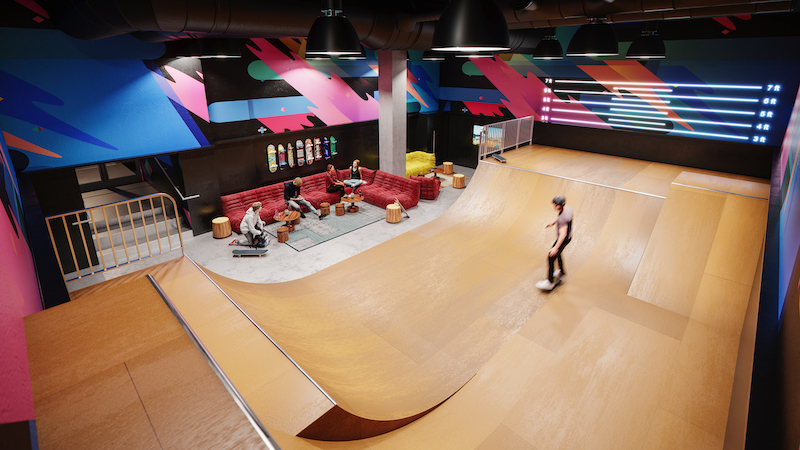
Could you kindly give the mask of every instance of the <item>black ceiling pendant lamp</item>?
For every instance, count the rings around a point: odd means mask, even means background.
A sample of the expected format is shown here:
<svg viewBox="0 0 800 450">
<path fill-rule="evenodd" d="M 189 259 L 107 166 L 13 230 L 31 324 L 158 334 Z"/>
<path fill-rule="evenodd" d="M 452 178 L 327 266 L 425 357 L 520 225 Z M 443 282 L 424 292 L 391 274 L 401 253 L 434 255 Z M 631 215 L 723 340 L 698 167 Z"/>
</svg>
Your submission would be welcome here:
<svg viewBox="0 0 800 450">
<path fill-rule="evenodd" d="M 571 57 L 578 57 L 587 56 L 591 57 L 600 56 L 615 56 L 619 54 L 618 49 L 618 44 L 615 33 L 611 25 L 603 22 L 604 18 L 589 18 L 589 23 L 581 26 L 577 31 L 571 40 L 567 49 L 566 56 Z"/>
<path fill-rule="evenodd" d="M 536 59 L 555 60 L 563 59 L 563 49 L 556 36 L 554 27 L 549 27 L 545 32 L 545 36 L 540 41 L 532 53 L 532 58 Z"/>
<path fill-rule="evenodd" d="M 434 32 L 431 49 L 435 51 L 464 52 L 493 52 L 510 50 L 510 43 L 508 27 L 502 12 L 494 0 L 451 0 L 439 18 Z"/>
<path fill-rule="evenodd" d="M 365 56 L 365 53 L 354 28 L 344 15 L 341 0 L 323 0 L 321 14 L 315 21 L 308 34 L 305 55 L 313 57 L 324 55 L 331 56 Z"/>
<path fill-rule="evenodd" d="M 658 36 L 657 29 L 658 22 L 653 21 L 642 23 L 641 35 L 634 39 L 626 54 L 626 58 L 633 59 L 664 59 L 666 56 L 665 45 L 662 38 Z"/>
</svg>

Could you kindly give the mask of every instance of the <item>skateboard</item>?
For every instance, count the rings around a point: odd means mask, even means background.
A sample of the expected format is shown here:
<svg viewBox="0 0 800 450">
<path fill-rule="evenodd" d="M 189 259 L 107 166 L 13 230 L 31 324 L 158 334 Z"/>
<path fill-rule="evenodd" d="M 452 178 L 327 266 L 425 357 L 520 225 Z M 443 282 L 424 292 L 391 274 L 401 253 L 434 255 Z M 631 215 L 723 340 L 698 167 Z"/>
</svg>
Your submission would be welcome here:
<svg viewBox="0 0 800 450">
<path fill-rule="evenodd" d="M 403 214 L 404 213 L 408 219 L 409 217 L 410 219 L 409 213 L 408 215 L 407 211 L 399 201 L 396 197 L 394 203 L 400 207 Z"/>
<path fill-rule="evenodd" d="M 338 154 L 336 145 L 337 143 L 337 139 L 336 141 L 335 137 L 331 136 L 330 139 L 330 151 L 332 156 L 336 156 Z"/>
<path fill-rule="evenodd" d="M 323 155 L 326 160 L 331 158 L 330 147 L 330 143 L 328 138 L 327 137 L 323 137 Z"/>
<path fill-rule="evenodd" d="M 264 248 L 251 248 L 249 249 L 235 249 L 232 251 L 233 257 L 246 256 L 262 256 L 267 253 L 268 249 Z"/>
<path fill-rule="evenodd" d="M 286 151 L 283 145 L 284 144 L 278 144 L 277 151 L 278 151 L 279 167 L 282 171 L 283 170 L 287 167 L 286 156 Z"/>
<path fill-rule="evenodd" d="M 315 159 L 319 161 L 321 161 L 323 158 L 321 147 L 321 139 L 319 138 L 314 138 Z"/>
<path fill-rule="evenodd" d="M 267 148 L 268 162 L 270 172 L 274 173 L 277 171 L 278 167 L 276 160 L 276 152 L 274 144 L 269 144 Z"/>
<path fill-rule="evenodd" d="M 502 163 L 506 163 L 508 161 L 504 157 L 498 154 L 493 154 L 492 157 L 496 160 Z"/>
<path fill-rule="evenodd" d="M 304 148 L 303 143 L 301 140 L 297 140 L 295 146 L 297 153 L 297 160 L 298 166 L 303 166 L 305 163 Z"/>
<path fill-rule="evenodd" d="M 287 150 L 288 164 L 290 168 L 294 168 L 295 167 L 294 154 L 293 147 L 291 143 L 287 143 Z"/>
<path fill-rule="evenodd" d="M 314 162 L 315 158 L 313 148 L 312 140 L 308 137 L 305 141 L 305 147 L 306 159 L 308 164 L 312 164 Z"/>
</svg>

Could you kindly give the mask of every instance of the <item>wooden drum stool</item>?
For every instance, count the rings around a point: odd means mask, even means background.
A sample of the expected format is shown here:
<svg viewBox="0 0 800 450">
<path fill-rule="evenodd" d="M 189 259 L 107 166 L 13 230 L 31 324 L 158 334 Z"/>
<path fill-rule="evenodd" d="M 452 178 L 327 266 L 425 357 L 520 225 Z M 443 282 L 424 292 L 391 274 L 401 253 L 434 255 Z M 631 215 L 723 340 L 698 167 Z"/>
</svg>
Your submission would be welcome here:
<svg viewBox="0 0 800 450">
<path fill-rule="evenodd" d="M 446 174 L 453 174 L 453 163 L 451 162 L 443 162 L 443 173 Z"/>
<path fill-rule="evenodd" d="M 285 226 L 282 226 L 277 228 L 277 234 L 278 242 L 281 243 L 285 243 L 289 238 L 289 228 Z"/>
<path fill-rule="evenodd" d="M 453 177 L 452 186 L 455 188 L 465 188 L 465 176 L 462 174 L 454 174 Z"/>
<path fill-rule="evenodd" d="M 336 216 L 341 216 L 345 215 L 345 210 L 344 203 L 337 203 L 335 206 L 335 211 Z"/>
<path fill-rule="evenodd" d="M 330 205 L 328 202 L 324 202 L 320 204 L 321 215 L 322 214 L 330 214 Z"/>
<path fill-rule="evenodd" d="M 218 217 L 212 220 L 212 234 L 214 238 L 227 238 L 232 234 L 232 230 L 229 218 L 227 217 Z"/>
<path fill-rule="evenodd" d="M 401 220 L 401 211 L 400 206 L 395 204 L 391 204 L 386 206 L 386 221 L 390 223 L 399 223 Z"/>
</svg>

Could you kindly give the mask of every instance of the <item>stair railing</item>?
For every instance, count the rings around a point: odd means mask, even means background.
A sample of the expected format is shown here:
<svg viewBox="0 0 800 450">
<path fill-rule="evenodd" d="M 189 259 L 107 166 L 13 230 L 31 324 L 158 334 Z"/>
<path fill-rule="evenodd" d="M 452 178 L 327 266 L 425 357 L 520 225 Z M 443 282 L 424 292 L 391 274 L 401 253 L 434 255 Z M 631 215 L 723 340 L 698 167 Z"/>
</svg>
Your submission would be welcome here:
<svg viewBox="0 0 800 450">
<path fill-rule="evenodd" d="M 485 125 L 480 134 L 480 140 L 478 156 L 479 160 L 483 159 L 494 153 L 498 152 L 502 154 L 504 150 L 512 148 L 517 148 L 522 144 L 526 143 L 533 144 L 533 137 L 534 119 L 531 115 L 527 117 L 489 124 Z"/>
<path fill-rule="evenodd" d="M 128 200 L 51 216 L 45 218 L 48 230 L 61 272 L 67 283 L 175 250 L 184 251 L 177 204 L 170 195 L 159 193 Z"/>
</svg>

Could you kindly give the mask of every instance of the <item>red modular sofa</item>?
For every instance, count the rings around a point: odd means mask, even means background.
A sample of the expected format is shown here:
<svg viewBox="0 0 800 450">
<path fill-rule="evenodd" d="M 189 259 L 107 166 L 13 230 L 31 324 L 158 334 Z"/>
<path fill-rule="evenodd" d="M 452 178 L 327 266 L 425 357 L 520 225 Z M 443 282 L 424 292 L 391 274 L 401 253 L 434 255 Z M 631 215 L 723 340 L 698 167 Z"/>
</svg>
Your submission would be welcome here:
<svg viewBox="0 0 800 450">
<path fill-rule="evenodd" d="M 409 208 L 418 204 L 420 197 L 420 182 L 377 170 L 362 168 L 362 176 L 368 184 L 360 186 L 355 190 L 364 196 L 364 200 L 377 206 L 384 207 L 398 199 L 404 208 Z M 259 201 L 263 204 L 260 214 L 262 220 L 267 223 L 272 223 L 275 211 L 282 211 L 288 207 L 283 196 L 285 181 L 237 193 L 221 196 L 223 215 L 229 218 L 233 230 L 240 234 L 239 226 L 247 210 L 254 202 Z M 337 193 L 327 193 L 326 188 L 326 172 L 302 177 L 301 195 L 318 209 L 323 202 L 334 204 L 340 200 Z M 349 178 L 349 169 L 337 170 L 338 177 L 343 180 Z M 346 193 L 351 193 L 352 189 L 346 186 Z"/>
<path fill-rule="evenodd" d="M 414 176 L 410 178 L 419 182 L 420 184 L 420 198 L 428 200 L 435 200 L 438 196 L 441 185 L 441 180 L 437 177 Z"/>
</svg>

